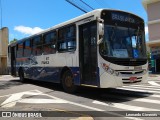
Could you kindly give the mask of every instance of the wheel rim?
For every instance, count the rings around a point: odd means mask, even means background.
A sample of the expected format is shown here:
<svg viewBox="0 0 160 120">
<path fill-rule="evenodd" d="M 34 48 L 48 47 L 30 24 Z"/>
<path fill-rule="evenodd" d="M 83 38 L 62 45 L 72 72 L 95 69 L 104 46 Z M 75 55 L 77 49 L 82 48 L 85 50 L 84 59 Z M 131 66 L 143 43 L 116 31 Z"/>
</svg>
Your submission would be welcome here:
<svg viewBox="0 0 160 120">
<path fill-rule="evenodd" d="M 65 80 L 65 83 L 67 87 L 72 87 L 72 77 L 71 76 L 67 76 Z"/>
</svg>

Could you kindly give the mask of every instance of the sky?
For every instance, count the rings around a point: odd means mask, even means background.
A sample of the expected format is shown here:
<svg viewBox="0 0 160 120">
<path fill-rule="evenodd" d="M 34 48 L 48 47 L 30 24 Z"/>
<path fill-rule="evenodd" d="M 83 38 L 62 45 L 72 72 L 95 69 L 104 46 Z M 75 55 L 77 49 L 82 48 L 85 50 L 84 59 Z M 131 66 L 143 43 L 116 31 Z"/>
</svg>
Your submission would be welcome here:
<svg viewBox="0 0 160 120">
<path fill-rule="evenodd" d="M 2 26 L 0 27 L 8 27 L 9 29 L 9 40 L 13 40 L 14 38 L 19 39 L 32 35 L 38 32 L 42 31 L 55 25 L 83 14 L 85 13 L 81 11 L 70 4 L 64 0 L 1 0 L 2 12 L 1 10 L 2 20 L 1 18 Z M 94 9 L 103 8 L 115 9 L 122 10 L 133 13 L 139 16 L 145 20 L 145 23 L 146 39 L 148 42 L 148 35 L 147 18 L 147 14 L 142 4 L 142 0 L 82 0 L 85 2 L 94 8 Z M 83 7 L 80 1 L 81 0 L 70 0 L 77 3 L 82 7 Z M 91 11 L 91 9 L 87 8 L 87 11 Z"/>
</svg>

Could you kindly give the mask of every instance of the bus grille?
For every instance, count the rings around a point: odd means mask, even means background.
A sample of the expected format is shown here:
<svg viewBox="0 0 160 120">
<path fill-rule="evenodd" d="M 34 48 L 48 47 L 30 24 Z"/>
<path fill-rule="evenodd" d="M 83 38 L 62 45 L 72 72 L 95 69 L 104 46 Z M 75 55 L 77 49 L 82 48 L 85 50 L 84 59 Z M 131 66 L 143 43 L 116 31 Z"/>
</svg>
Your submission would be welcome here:
<svg viewBox="0 0 160 120">
<path fill-rule="evenodd" d="M 119 65 L 128 66 L 137 66 L 146 64 L 147 61 L 120 61 L 116 60 L 115 63 Z"/>
<path fill-rule="evenodd" d="M 122 79 L 123 83 L 126 84 L 137 83 L 142 81 L 142 77 L 138 77 L 136 81 L 132 82 L 131 83 L 129 78 Z"/>
<path fill-rule="evenodd" d="M 136 72 L 121 72 L 119 73 L 129 75 L 138 74 L 142 74 L 143 72 L 144 71 L 140 71 Z"/>
</svg>

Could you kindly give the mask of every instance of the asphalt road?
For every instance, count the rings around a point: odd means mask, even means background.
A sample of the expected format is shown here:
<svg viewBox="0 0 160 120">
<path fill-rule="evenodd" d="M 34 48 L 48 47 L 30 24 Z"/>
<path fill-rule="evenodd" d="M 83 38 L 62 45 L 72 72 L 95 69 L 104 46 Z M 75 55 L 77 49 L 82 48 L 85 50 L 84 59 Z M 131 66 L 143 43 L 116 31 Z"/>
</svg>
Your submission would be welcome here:
<svg viewBox="0 0 160 120">
<path fill-rule="evenodd" d="M 38 120 L 54 120 L 52 119 L 59 120 L 57 119 L 64 120 L 108 120 L 112 119 L 116 120 L 125 120 L 123 119 L 130 120 L 158 120 L 160 117 L 160 76 L 156 75 L 149 77 L 149 83 L 142 85 L 136 85 L 120 87 L 115 89 L 113 88 L 107 89 L 87 88 L 83 87 L 78 89 L 80 90 L 76 93 L 72 94 L 65 93 L 62 88 L 59 84 L 47 83 L 35 81 L 29 81 L 26 83 L 20 83 L 19 78 L 15 78 L 7 75 L 5 76 L 0 76 L 0 119 L 13 120 L 29 119 Z M 159 117 L 154 117 L 158 115 Z"/>
</svg>

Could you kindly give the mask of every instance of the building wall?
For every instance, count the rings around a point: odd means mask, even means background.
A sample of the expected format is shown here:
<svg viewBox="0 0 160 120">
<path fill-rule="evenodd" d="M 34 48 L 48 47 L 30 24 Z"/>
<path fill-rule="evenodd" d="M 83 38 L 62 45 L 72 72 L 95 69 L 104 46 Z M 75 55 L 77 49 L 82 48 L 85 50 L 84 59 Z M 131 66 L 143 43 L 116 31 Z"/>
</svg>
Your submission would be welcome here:
<svg viewBox="0 0 160 120">
<path fill-rule="evenodd" d="M 150 48 L 151 50 L 152 62 L 156 64 L 153 64 L 152 69 L 153 67 L 152 72 L 160 72 L 160 66 L 159 68 L 160 62 L 160 0 L 143 0 L 143 4 L 147 12 L 148 16 L 148 22 L 149 38 L 149 42 L 147 44 Z"/>
<path fill-rule="evenodd" d="M 160 31 L 159 33 L 160 29 L 160 1 L 157 0 L 157 1 L 151 3 L 147 3 L 146 7 L 147 6 L 148 21 L 149 36 L 149 40 L 152 41 L 159 40 L 160 38 Z"/>
<path fill-rule="evenodd" d="M 160 19 L 160 1 L 157 2 L 151 3 L 147 5 L 148 21 L 150 21 Z"/>
<path fill-rule="evenodd" d="M 151 41 L 160 39 L 160 23 L 155 23 L 153 24 L 148 24 L 149 34 L 149 40 Z M 159 5 L 159 7 L 160 7 L 160 6 Z"/>
<path fill-rule="evenodd" d="M 0 32 L 0 74 L 7 74 L 7 58 L 8 44 L 8 28 L 5 27 L 1 29 Z"/>
</svg>

